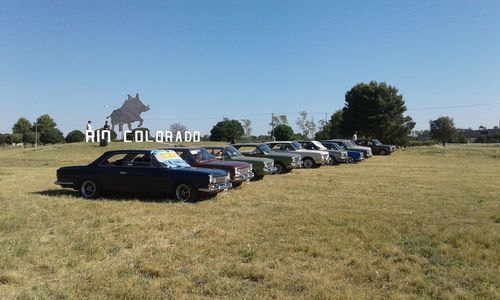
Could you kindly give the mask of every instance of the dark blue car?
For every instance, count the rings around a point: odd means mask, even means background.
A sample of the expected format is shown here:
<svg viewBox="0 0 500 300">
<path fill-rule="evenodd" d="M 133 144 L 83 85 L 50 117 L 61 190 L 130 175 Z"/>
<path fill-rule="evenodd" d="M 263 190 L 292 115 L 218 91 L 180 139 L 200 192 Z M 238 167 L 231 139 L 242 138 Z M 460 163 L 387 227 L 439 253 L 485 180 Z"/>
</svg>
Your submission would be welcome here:
<svg viewBox="0 0 500 300">
<path fill-rule="evenodd" d="M 102 191 L 133 193 L 144 193 L 161 195 L 166 194 L 173 194 L 178 201 L 194 201 L 199 194 L 214 195 L 221 191 L 229 189 L 231 185 L 227 171 L 220 170 L 191 167 L 174 152 L 166 150 L 119 150 L 106 152 L 89 165 L 81 166 L 63 167 L 57 170 L 57 179 L 55 183 L 65 188 L 77 189 L 84 198 L 97 198 Z"/>
<path fill-rule="evenodd" d="M 346 163 L 350 163 L 359 162 L 363 161 L 365 159 L 364 156 L 363 152 L 359 151 L 350 150 L 343 146 L 335 142 L 329 141 L 320 141 L 327 149 L 340 150 L 347 151 L 348 157 L 346 161 Z"/>
</svg>

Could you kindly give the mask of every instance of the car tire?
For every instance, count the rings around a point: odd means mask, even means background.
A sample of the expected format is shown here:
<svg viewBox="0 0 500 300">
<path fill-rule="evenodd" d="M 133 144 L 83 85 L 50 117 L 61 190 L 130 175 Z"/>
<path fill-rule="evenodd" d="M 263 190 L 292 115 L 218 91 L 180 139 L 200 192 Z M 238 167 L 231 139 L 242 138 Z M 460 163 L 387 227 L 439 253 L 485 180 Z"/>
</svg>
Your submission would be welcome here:
<svg viewBox="0 0 500 300">
<path fill-rule="evenodd" d="M 100 194 L 100 188 L 98 184 L 93 180 L 84 180 L 80 185 L 79 192 L 82 197 L 88 199 L 93 199 L 97 198 Z"/>
<path fill-rule="evenodd" d="M 347 164 L 351 164 L 355 163 L 355 162 L 354 158 L 349 156 L 348 158 L 347 156 L 346 162 Z"/>
<path fill-rule="evenodd" d="M 274 166 L 276 167 L 276 172 L 275 170 L 274 174 L 282 174 L 286 172 L 286 169 L 284 165 L 280 162 L 276 162 Z"/>
<path fill-rule="evenodd" d="M 252 171 L 254 175 L 253 179 L 251 180 L 260 180 L 264 178 L 264 175 L 259 175 L 254 171 L 256 170 L 252 170 Z"/>
<path fill-rule="evenodd" d="M 237 188 L 241 186 L 242 184 L 242 182 L 238 182 L 236 183 L 232 183 L 232 187 L 235 188 Z"/>
<path fill-rule="evenodd" d="M 304 168 L 312 168 L 316 166 L 315 162 L 310 158 L 304 158 L 302 164 Z"/>
<path fill-rule="evenodd" d="M 197 198 L 197 192 L 190 184 L 186 183 L 181 183 L 177 184 L 174 191 L 174 195 L 177 201 L 182 202 L 192 202 L 196 200 Z"/>
<path fill-rule="evenodd" d="M 387 153 L 385 149 L 380 149 L 382 150 L 379 150 L 378 154 L 381 155 L 386 155 Z"/>
</svg>

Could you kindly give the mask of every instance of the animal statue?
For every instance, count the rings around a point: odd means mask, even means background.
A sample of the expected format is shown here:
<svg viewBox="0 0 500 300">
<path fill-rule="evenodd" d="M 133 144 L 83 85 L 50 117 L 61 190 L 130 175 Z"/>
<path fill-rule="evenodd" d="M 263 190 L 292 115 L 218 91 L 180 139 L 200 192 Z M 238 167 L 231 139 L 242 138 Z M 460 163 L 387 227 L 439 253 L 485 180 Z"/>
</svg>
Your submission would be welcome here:
<svg viewBox="0 0 500 300">
<path fill-rule="evenodd" d="M 139 121 L 138 127 L 142 127 L 144 120 L 139 116 L 143 112 L 149 111 L 150 109 L 149 105 L 145 105 L 141 102 L 139 98 L 138 92 L 135 97 L 128 96 L 128 98 L 123 104 L 120 108 L 114 110 L 107 118 L 111 118 L 112 131 L 118 123 L 120 133 L 123 132 L 123 124 L 127 124 L 129 129 L 132 130 L 131 123 Z"/>
</svg>

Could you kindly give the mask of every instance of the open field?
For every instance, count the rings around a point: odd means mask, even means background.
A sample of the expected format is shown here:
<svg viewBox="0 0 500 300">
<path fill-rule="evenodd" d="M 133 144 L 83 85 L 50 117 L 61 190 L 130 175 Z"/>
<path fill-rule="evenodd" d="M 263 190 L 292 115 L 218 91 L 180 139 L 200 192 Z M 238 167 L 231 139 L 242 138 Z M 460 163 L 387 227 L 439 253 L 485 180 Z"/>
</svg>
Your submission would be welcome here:
<svg viewBox="0 0 500 300">
<path fill-rule="evenodd" d="M 63 190 L 53 184 L 56 167 L 87 163 L 104 150 L 89 144 L 73 144 L 37 149 L 0 149 L 0 298 L 167 298 L 218 297 L 241 298 L 368 298 L 500 298 L 500 147 L 465 147 L 407 149 L 386 157 L 375 157 L 357 165 L 345 165 L 308 170 L 298 170 L 282 176 L 268 176 L 213 199 L 192 204 L 163 202 L 156 199 L 116 198 L 91 201 L 78 198 L 75 192 Z M 131 146 L 114 142 L 113 148 Z"/>
</svg>

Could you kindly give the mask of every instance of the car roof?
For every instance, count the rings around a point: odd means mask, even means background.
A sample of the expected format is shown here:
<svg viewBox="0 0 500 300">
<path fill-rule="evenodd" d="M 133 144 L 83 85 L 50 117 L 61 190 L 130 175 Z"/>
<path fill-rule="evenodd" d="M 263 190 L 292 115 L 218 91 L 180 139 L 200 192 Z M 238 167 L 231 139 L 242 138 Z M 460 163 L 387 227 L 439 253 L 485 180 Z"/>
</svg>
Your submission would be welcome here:
<svg viewBox="0 0 500 300">
<path fill-rule="evenodd" d="M 166 147 L 161 149 L 174 150 L 191 150 L 196 149 L 203 148 L 205 147 Z"/>
<path fill-rule="evenodd" d="M 231 146 L 256 146 L 264 144 L 266 144 L 266 142 L 258 142 L 254 143 L 243 143 L 231 144 Z"/>
<path fill-rule="evenodd" d="M 103 154 L 109 155 L 114 154 L 123 154 L 140 153 L 149 153 L 152 151 L 159 150 L 163 150 L 161 149 L 125 149 L 123 150 L 113 150 L 104 152 Z"/>
<path fill-rule="evenodd" d="M 270 142 L 265 142 L 268 143 L 291 143 L 294 141 L 268 141 Z"/>
</svg>

